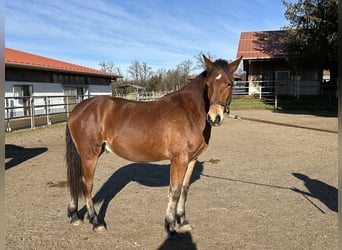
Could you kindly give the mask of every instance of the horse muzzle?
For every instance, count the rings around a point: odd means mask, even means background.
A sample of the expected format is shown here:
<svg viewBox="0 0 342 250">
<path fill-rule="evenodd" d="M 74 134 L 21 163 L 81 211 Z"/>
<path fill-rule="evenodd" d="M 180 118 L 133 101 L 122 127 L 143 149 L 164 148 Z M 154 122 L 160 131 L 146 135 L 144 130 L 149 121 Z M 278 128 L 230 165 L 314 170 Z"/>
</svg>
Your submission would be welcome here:
<svg viewBox="0 0 342 250">
<path fill-rule="evenodd" d="M 206 116 L 208 123 L 212 126 L 220 126 L 223 121 L 224 117 L 225 107 L 220 104 L 219 104 L 214 103 L 210 105 L 210 108 L 207 114 L 207 118 Z"/>
<path fill-rule="evenodd" d="M 215 101 L 211 101 L 209 110 L 207 114 L 207 120 L 211 126 L 220 126 L 223 121 L 224 117 L 224 113 L 230 114 L 229 104 L 230 105 L 231 100 L 230 98 L 227 102 Z"/>
<path fill-rule="evenodd" d="M 213 116 L 208 113 L 207 116 L 207 120 L 211 126 L 220 126 L 223 120 L 223 116 L 217 115 Z"/>
</svg>

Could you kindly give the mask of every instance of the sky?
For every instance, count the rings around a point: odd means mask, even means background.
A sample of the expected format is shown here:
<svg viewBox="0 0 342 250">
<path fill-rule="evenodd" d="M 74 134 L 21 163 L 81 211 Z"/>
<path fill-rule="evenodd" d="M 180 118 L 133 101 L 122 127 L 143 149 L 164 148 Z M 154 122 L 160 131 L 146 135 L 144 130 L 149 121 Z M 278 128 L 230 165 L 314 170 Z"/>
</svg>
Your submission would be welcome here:
<svg viewBox="0 0 342 250">
<path fill-rule="evenodd" d="M 96 69 L 100 69 L 99 63 L 105 61 L 111 61 L 121 70 L 124 77 L 127 73 L 127 67 L 135 61 L 145 63 L 155 71 L 161 68 L 166 69 L 174 69 L 179 64 L 186 60 L 192 60 L 195 64 L 195 58 L 200 52 L 209 53 L 217 58 L 232 60 L 236 58 L 238 44 L 241 32 L 250 31 L 256 31 L 277 30 L 289 23 L 284 16 L 285 8 L 280 0 L 198 0 L 194 1 L 186 0 L 62 0 L 55 1 L 43 0 L 12 0 L 5 2 L 5 47 L 10 48 Z"/>
</svg>

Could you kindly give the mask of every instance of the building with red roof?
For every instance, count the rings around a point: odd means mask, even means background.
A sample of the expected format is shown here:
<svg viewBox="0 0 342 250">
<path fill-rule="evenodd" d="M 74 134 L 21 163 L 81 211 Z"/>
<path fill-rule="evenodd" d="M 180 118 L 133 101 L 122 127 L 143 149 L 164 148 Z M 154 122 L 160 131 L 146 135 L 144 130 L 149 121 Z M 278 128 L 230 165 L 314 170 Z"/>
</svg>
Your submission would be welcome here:
<svg viewBox="0 0 342 250">
<path fill-rule="evenodd" d="M 112 95 L 112 82 L 122 77 L 121 76 L 90 68 L 54 59 L 17 50 L 6 48 L 5 51 L 5 97 L 7 109 L 5 113 L 6 117 L 13 117 L 30 115 L 30 102 L 35 101 L 35 105 L 39 102 L 43 102 L 38 97 L 53 96 L 57 96 L 49 102 L 64 102 L 67 95 L 69 103 L 82 100 L 85 95 L 87 97 L 97 95 Z M 64 107 L 55 107 L 54 110 L 59 109 L 64 109 Z M 16 108 L 11 109 L 11 107 L 20 107 L 21 105 L 24 108 Z M 61 113 L 66 110 L 60 110 Z"/>
<path fill-rule="evenodd" d="M 11 67 L 23 68 L 35 70 L 41 69 L 40 70 L 54 71 L 83 74 L 88 75 L 94 75 L 104 77 L 108 77 L 115 78 L 119 76 L 102 71 L 70 63 L 62 61 L 41 56 L 21 51 L 7 48 L 5 50 L 5 60 L 6 66 Z"/>
<path fill-rule="evenodd" d="M 101 93 L 111 94 L 111 82 L 117 80 L 120 76 L 102 71 L 70 63 L 33 54 L 8 48 L 5 48 L 5 68 L 6 92 L 6 96 L 10 96 L 12 94 L 20 95 L 20 93 L 15 93 L 15 89 L 14 86 L 27 86 L 27 88 L 32 88 L 32 90 L 21 95 L 34 95 L 38 94 L 33 87 L 46 89 L 47 88 L 51 90 L 51 92 L 45 94 L 56 94 L 56 90 L 57 85 L 63 88 L 64 92 L 57 91 L 59 95 L 77 91 L 85 95 L 94 95 Z"/>
<path fill-rule="evenodd" d="M 295 69 L 288 62 L 288 53 L 285 48 L 281 46 L 281 39 L 287 36 L 287 30 L 277 30 L 274 31 L 241 32 L 237 54 L 237 58 L 243 55 L 243 68 L 247 76 L 249 87 L 249 95 L 259 91 L 260 85 L 268 87 L 269 90 L 278 94 L 291 95 L 297 95 L 299 90 L 303 94 L 319 94 L 322 75 L 323 74 L 316 69 L 309 68 Z M 298 89 L 298 83 L 300 83 L 302 89 Z"/>
</svg>

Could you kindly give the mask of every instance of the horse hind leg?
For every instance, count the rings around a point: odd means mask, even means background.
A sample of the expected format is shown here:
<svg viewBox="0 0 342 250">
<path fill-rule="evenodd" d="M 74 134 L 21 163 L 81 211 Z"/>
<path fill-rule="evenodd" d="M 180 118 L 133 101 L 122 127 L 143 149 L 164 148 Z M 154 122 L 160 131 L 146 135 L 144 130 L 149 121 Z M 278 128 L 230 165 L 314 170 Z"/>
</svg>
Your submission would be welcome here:
<svg viewBox="0 0 342 250">
<path fill-rule="evenodd" d="M 70 219 L 70 223 L 76 226 L 81 224 L 82 222 L 82 221 L 79 215 L 78 210 L 78 201 L 73 199 L 71 199 L 70 204 L 68 206 L 67 210 L 67 214 Z"/>
<path fill-rule="evenodd" d="M 93 226 L 94 231 L 102 231 L 106 229 L 105 224 L 104 222 L 101 223 L 95 210 L 92 198 L 93 180 L 97 159 L 96 157 L 96 159 L 88 160 L 84 160 L 83 163 L 83 172 L 82 181 L 84 185 L 83 186 L 83 192 L 87 209 L 88 214 L 88 218 L 90 222 Z"/>
</svg>

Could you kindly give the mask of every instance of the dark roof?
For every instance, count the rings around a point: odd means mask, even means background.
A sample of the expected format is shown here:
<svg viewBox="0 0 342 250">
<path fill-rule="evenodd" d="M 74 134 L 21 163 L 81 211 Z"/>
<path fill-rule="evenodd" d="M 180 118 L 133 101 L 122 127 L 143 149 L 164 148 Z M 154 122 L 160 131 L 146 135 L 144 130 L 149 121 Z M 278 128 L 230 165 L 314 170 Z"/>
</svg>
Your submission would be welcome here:
<svg viewBox="0 0 342 250">
<path fill-rule="evenodd" d="M 116 78 L 121 76 L 103 71 L 90 68 L 74 64 L 53 59 L 37 55 L 16 50 L 7 48 L 5 50 L 5 65 L 8 66 L 24 67 L 25 68 L 38 69 L 60 71 L 69 72 L 103 76 Z"/>
<path fill-rule="evenodd" d="M 145 89 L 145 88 L 139 85 L 129 84 L 120 84 L 119 82 L 119 84 L 115 86 L 115 88 L 119 88 L 124 89 L 131 87 L 136 89 L 139 90 Z"/>
<path fill-rule="evenodd" d="M 287 35 L 287 30 L 278 30 L 276 31 L 269 31 L 247 32 L 241 32 L 239 44 L 237 54 L 238 59 L 241 55 L 245 59 L 268 58 L 281 57 L 285 57 L 287 54 L 286 50 L 282 47 L 279 41 Z"/>
</svg>

